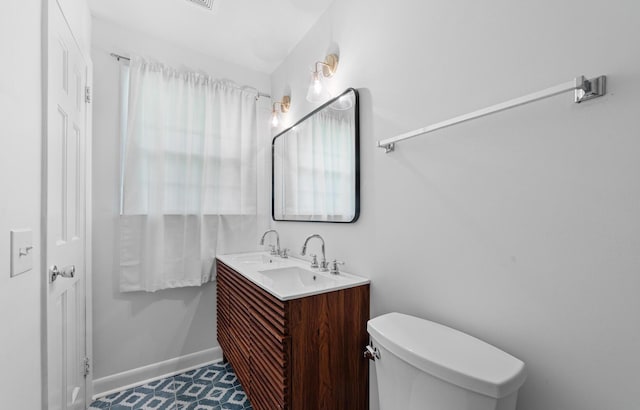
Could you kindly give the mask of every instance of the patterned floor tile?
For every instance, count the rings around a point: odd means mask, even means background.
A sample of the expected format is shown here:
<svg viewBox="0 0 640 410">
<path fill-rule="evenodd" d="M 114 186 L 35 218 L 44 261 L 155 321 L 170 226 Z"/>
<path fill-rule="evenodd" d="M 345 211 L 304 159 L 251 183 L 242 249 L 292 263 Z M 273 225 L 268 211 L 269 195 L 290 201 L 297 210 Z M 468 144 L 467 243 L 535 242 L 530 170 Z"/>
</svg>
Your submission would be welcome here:
<svg viewBox="0 0 640 410">
<path fill-rule="evenodd" d="M 142 389 L 146 392 L 141 391 L 137 391 L 132 389 L 126 391 L 112 404 L 111 409 L 114 409 L 116 405 L 118 410 L 123 410 L 128 409 L 132 410 L 137 409 L 141 407 L 147 403 L 150 399 L 154 397 L 154 392 L 147 389 Z"/>
<path fill-rule="evenodd" d="M 169 377 L 171 378 L 163 379 L 162 382 L 156 387 L 155 391 L 157 395 L 161 393 L 166 394 L 174 394 L 175 396 L 176 388 L 175 381 L 173 377 Z"/>
<path fill-rule="evenodd" d="M 229 364 L 217 363 L 177 375 L 173 377 L 157 380 L 135 388 L 115 393 L 95 401 L 91 405 L 90 410 L 252 410 L 251 405 L 236 376 Z"/>
<path fill-rule="evenodd" d="M 100 399 L 99 401 L 106 403 L 107 403 L 108 407 L 120 400 L 122 396 L 127 394 L 127 391 L 122 391 L 120 392 L 114 393 Z"/>
<path fill-rule="evenodd" d="M 198 402 L 195 402 L 184 408 L 184 410 L 221 410 L 221 408 L 220 404 L 205 399 Z"/>
<path fill-rule="evenodd" d="M 190 381 L 193 382 L 194 377 L 198 372 L 202 370 L 203 369 L 194 369 L 176 376 Z"/>
<path fill-rule="evenodd" d="M 142 410 L 176 410 L 177 406 L 174 397 L 170 397 L 170 398 L 158 396 L 157 395 L 152 397 L 142 405 L 139 409 Z"/>
<path fill-rule="evenodd" d="M 246 394 L 243 389 L 239 386 L 238 385 L 235 389 L 234 393 L 229 397 L 228 402 L 234 404 L 242 405 L 242 407 L 245 407 L 245 404 L 248 403 L 248 398 Z"/>
<path fill-rule="evenodd" d="M 194 382 L 209 383 L 214 383 L 227 372 L 226 368 L 222 366 L 216 366 L 218 367 L 211 366 L 207 366 L 209 367 L 204 368 L 194 376 Z"/>
<path fill-rule="evenodd" d="M 218 384 L 214 384 L 206 397 L 207 399 L 214 400 L 220 402 L 228 399 L 231 395 L 235 388 L 222 385 Z"/>
<path fill-rule="evenodd" d="M 176 397 L 178 401 L 185 402 L 193 402 L 205 398 L 213 386 L 209 383 L 194 382 L 183 385 L 181 389 L 176 391 Z"/>
<path fill-rule="evenodd" d="M 232 388 L 240 385 L 236 375 L 232 371 L 228 371 L 217 380 L 216 385 L 223 386 L 228 388 Z"/>
<path fill-rule="evenodd" d="M 244 410 L 250 406 L 248 398 L 242 388 L 239 386 L 234 389 L 227 392 L 223 398 L 221 402 L 221 408 L 227 410 L 225 409 L 234 410 Z"/>
</svg>

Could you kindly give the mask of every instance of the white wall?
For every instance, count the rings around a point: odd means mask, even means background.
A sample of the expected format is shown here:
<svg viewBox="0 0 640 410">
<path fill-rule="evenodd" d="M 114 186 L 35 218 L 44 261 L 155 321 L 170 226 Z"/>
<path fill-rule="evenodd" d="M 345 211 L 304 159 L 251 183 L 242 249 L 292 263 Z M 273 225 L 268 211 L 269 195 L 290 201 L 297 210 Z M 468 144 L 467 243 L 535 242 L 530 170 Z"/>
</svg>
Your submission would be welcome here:
<svg viewBox="0 0 640 410">
<path fill-rule="evenodd" d="M 41 92 L 41 2 L 37 0 L 0 2 L 0 54 L 2 61 L 0 68 L 0 162 L 0 216 L 0 325 L 2 329 L 0 340 L 0 394 L 3 408 L 40 409 L 41 403 L 40 306 L 40 206 Z M 10 279 L 10 233 L 11 229 L 32 229 L 35 249 L 33 254 L 34 266 L 33 270 Z"/>
<path fill-rule="evenodd" d="M 639 4 L 634 0 L 513 2 L 505 0 L 452 2 L 444 0 L 396 2 L 384 5 L 363 0 L 342 0 L 335 3 L 272 76 L 272 93 L 278 98 L 288 86 L 293 92 L 289 125 L 315 107 L 304 100 L 312 63 L 339 47 L 340 65 L 329 86 L 337 93 L 351 86 L 361 89 L 362 214 L 354 225 L 276 223 L 284 245 L 298 251 L 306 235 L 318 232 L 326 238 L 328 256 L 347 261 L 346 269 L 372 278 L 372 317 L 395 310 L 438 321 L 483 339 L 526 361 L 530 374 L 519 399 L 520 410 L 618 410 L 637 408 L 640 360 L 640 274 L 640 205 L 638 115 L 640 108 Z M 377 140 L 554 85 L 580 75 L 608 74 L 608 96 L 576 106 L 566 94 L 399 144 L 396 152 L 388 155 L 374 146 Z M 378 407 L 374 377 L 371 392 L 373 409 Z"/>
<path fill-rule="evenodd" d="M 218 346 L 216 338 L 215 283 L 210 283 L 198 288 L 186 288 L 161 291 L 156 293 L 119 293 L 118 286 L 116 227 L 119 207 L 119 64 L 109 53 L 114 52 L 125 55 L 138 54 L 178 68 L 207 72 L 217 78 L 224 78 L 268 92 L 269 80 L 267 75 L 246 69 L 160 41 L 138 32 L 131 31 L 94 18 L 93 46 L 94 76 L 94 178 L 93 210 L 94 214 L 93 238 L 94 356 L 95 369 L 94 378 L 101 378 Z M 256 239 L 251 238 L 250 244 L 236 243 L 229 246 L 255 248 Z"/>
</svg>

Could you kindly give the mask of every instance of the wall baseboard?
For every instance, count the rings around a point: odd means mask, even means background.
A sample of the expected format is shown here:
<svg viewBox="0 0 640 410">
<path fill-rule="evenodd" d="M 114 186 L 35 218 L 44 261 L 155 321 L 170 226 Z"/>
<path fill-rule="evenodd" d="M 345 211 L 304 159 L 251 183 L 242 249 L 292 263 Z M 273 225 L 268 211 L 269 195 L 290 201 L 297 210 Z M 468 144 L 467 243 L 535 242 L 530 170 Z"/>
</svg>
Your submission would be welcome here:
<svg viewBox="0 0 640 410">
<path fill-rule="evenodd" d="M 220 347 L 216 347 L 208 349 L 156 363 L 97 379 L 93 381 L 94 400 L 119 391 L 146 384 L 146 383 L 178 374 L 222 360 L 222 351 Z"/>
</svg>

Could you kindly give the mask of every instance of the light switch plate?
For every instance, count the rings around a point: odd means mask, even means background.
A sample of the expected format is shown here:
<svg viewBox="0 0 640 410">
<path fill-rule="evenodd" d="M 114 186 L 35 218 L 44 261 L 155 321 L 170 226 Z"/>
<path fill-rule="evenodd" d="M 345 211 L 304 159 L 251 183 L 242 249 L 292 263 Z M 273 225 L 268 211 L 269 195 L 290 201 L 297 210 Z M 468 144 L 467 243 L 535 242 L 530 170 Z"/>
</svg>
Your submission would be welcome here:
<svg viewBox="0 0 640 410">
<path fill-rule="evenodd" d="M 18 275 L 32 270 L 33 266 L 33 255 L 34 251 L 33 246 L 33 239 L 32 230 L 24 229 L 26 230 L 11 230 L 11 269 L 10 274 L 12 278 Z"/>
</svg>

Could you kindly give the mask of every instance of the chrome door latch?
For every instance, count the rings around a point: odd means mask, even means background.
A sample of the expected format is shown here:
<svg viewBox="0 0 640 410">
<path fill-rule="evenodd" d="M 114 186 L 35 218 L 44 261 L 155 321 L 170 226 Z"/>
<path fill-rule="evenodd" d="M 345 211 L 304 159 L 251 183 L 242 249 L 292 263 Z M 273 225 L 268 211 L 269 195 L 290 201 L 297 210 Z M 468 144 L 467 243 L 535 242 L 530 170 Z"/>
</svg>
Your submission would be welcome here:
<svg viewBox="0 0 640 410">
<path fill-rule="evenodd" d="M 371 344 L 365 347 L 364 354 L 364 358 L 374 361 L 377 359 L 380 359 L 380 353 L 378 349 Z"/>
<path fill-rule="evenodd" d="M 55 264 L 49 268 L 49 278 L 51 283 L 55 281 L 59 276 L 65 278 L 74 278 L 75 276 L 76 269 L 75 265 L 71 265 L 64 267 L 60 270 Z"/>
</svg>

